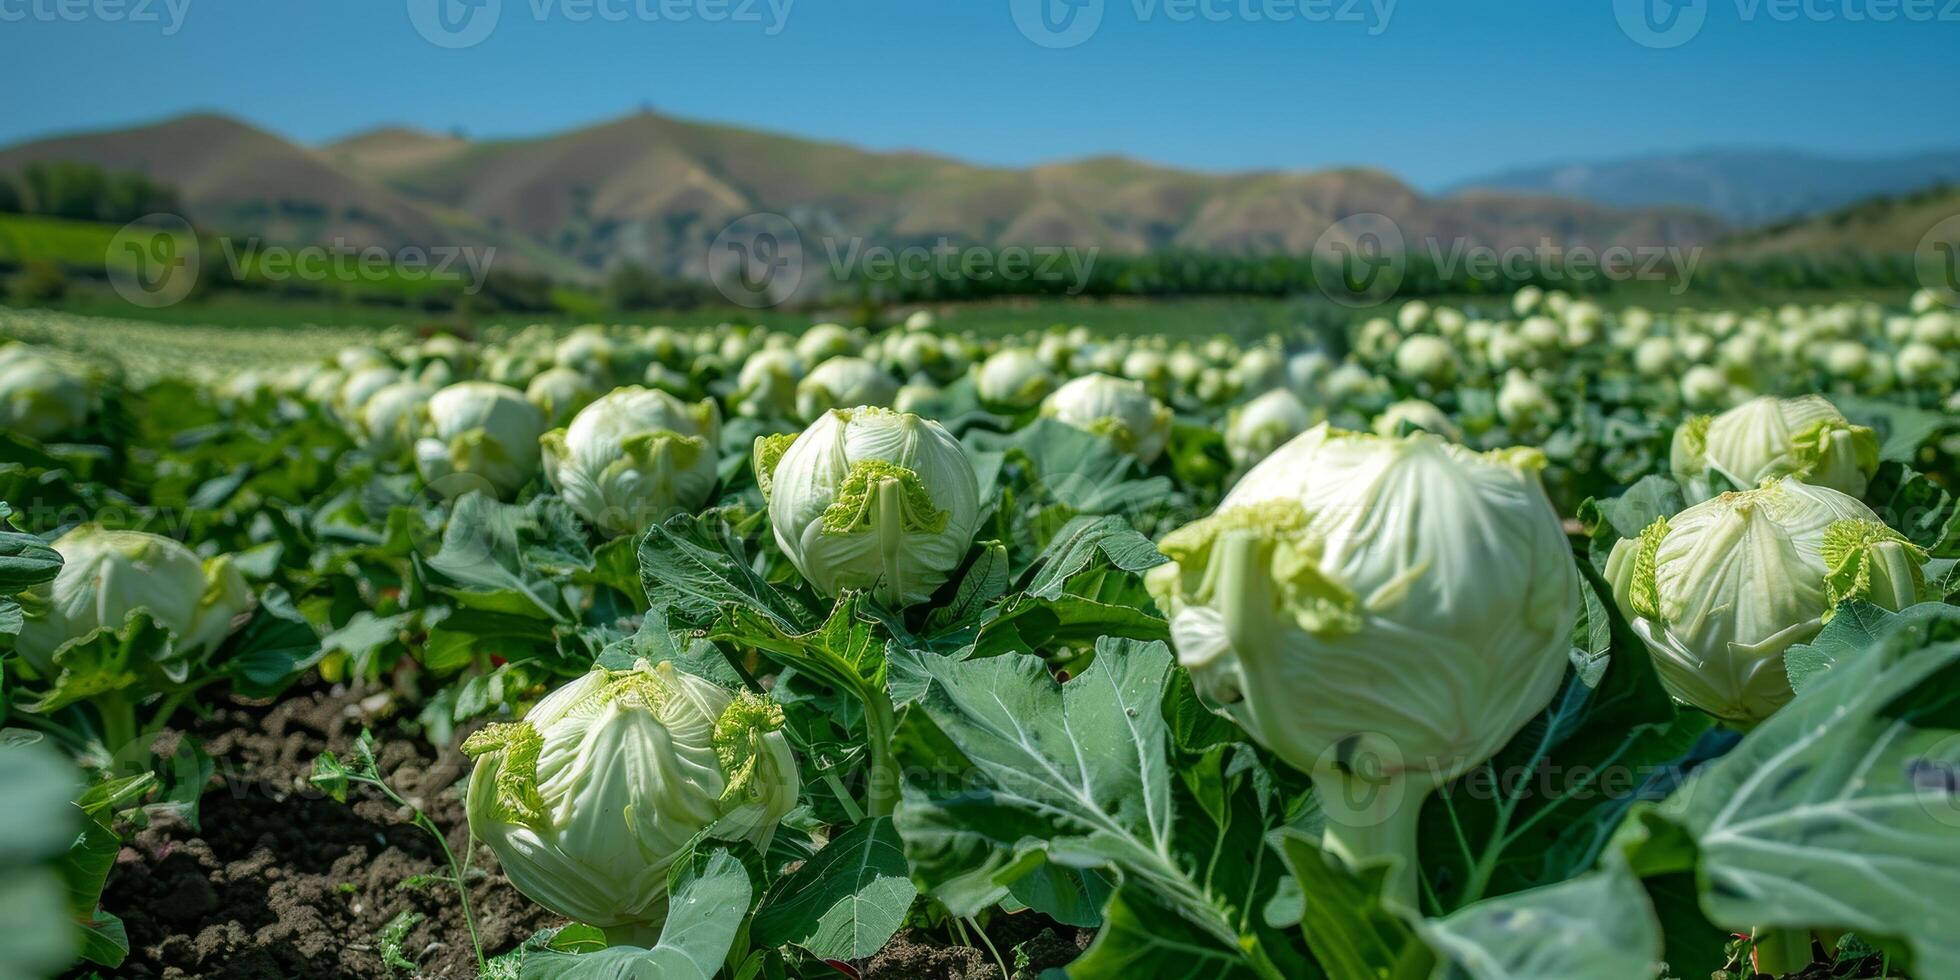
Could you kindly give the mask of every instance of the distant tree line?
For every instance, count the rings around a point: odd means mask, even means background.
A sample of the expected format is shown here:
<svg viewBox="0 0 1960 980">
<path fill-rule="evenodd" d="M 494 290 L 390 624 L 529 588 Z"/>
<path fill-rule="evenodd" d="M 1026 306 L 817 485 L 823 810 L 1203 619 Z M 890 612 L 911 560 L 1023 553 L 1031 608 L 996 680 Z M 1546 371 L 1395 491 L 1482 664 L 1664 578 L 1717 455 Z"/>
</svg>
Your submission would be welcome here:
<svg viewBox="0 0 1960 980">
<path fill-rule="evenodd" d="M 720 296 L 711 284 L 695 280 L 663 275 L 637 263 L 627 261 L 616 264 L 605 281 L 602 298 L 609 309 L 623 312 L 672 310 L 677 311 L 689 310 L 721 301 Z"/>
<path fill-rule="evenodd" d="M 175 190 L 136 172 L 111 172 L 89 164 L 69 161 L 27 163 L 17 175 L 0 175 L 0 213 L 14 213 L 123 224 L 160 212 L 175 212 L 180 205 Z"/>
</svg>

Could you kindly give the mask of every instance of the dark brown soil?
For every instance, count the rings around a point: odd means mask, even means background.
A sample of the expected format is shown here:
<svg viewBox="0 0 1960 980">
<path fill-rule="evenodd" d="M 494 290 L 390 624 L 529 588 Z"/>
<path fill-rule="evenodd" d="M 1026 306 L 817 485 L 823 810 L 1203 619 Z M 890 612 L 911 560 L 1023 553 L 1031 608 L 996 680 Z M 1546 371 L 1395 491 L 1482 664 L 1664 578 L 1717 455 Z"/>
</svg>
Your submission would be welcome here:
<svg viewBox="0 0 1960 980">
<path fill-rule="evenodd" d="M 1050 920 L 1035 913 L 995 917 L 988 925 L 988 935 L 1012 975 L 1004 979 L 991 953 L 984 949 L 952 945 L 909 929 L 900 933 L 888 946 L 864 965 L 862 972 L 863 980 L 1036 980 L 1045 969 L 1064 967 L 1082 953 L 1094 935 L 1093 931 L 1057 926 Z"/>
<path fill-rule="evenodd" d="M 314 758 L 328 748 L 346 758 L 363 726 L 376 730 L 378 762 L 391 787 L 442 826 L 460 857 L 466 835 L 460 792 L 468 763 L 453 747 L 436 750 L 418 736 L 364 712 L 356 697 L 317 690 L 295 692 L 271 707 L 226 706 L 193 729 L 216 763 L 215 779 L 201 801 L 200 829 L 167 817 L 142 830 L 122 852 L 104 893 L 104 907 L 124 920 L 132 946 L 128 960 L 113 976 L 162 980 L 300 980 L 314 978 L 465 980 L 477 975 L 463 912 L 451 884 L 414 878 L 447 873 L 441 852 L 431 837 L 409 822 L 411 814 L 363 786 L 351 786 L 347 805 L 335 801 L 309 783 Z M 863 980 L 1004 980 L 991 954 L 908 929 L 862 967 Z M 470 890 L 487 956 L 505 952 L 559 919 L 524 898 L 497 871 L 493 854 L 478 845 Z M 1037 914 L 992 917 L 987 932 L 1017 980 L 1033 980 L 1045 968 L 1065 966 L 1084 950 L 1094 933 L 1060 926 Z M 383 932 L 404 911 L 423 916 L 399 941 L 399 953 L 419 969 L 392 969 L 384 960 Z"/>
<path fill-rule="evenodd" d="M 413 877 L 447 873 L 440 850 L 425 832 L 409 823 L 410 814 L 363 787 L 351 787 L 348 805 L 333 801 L 308 783 L 313 759 L 328 747 L 344 756 L 365 723 L 376 727 L 380 768 L 399 795 L 427 811 L 461 857 L 466 829 L 459 794 L 467 763 L 452 747 L 441 751 L 377 719 L 365 718 L 355 699 L 316 691 L 295 693 L 271 708 L 228 707 L 196 728 L 217 765 L 216 779 L 201 802 L 201 832 L 180 821 L 162 821 L 142 831 L 122 853 L 105 892 L 104 906 L 126 922 L 132 950 L 118 977 L 289 980 L 296 978 L 383 978 L 407 976 L 383 963 L 381 933 L 399 913 L 424 916 L 400 942 L 401 954 L 421 968 L 415 975 L 440 980 L 477 975 L 462 909 L 453 886 L 443 882 L 404 886 Z M 555 920 L 498 876 L 491 852 L 478 846 L 470 889 L 487 955 L 510 949 Z"/>
</svg>

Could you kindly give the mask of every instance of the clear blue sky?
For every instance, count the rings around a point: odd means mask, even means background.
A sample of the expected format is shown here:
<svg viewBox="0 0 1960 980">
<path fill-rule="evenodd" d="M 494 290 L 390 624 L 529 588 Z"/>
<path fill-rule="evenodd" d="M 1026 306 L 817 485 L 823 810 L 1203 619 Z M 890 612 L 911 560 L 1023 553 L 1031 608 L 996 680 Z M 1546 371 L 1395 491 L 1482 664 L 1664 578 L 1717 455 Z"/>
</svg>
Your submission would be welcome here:
<svg viewBox="0 0 1960 980">
<path fill-rule="evenodd" d="M 982 162 L 1018 164 L 1112 152 L 1209 170 L 1370 163 L 1430 188 L 1509 166 L 1721 145 L 1795 147 L 1856 156 L 1960 144 L 1960 22 L 1938 19 L 1951 0 L 1926 0 L 1931 18 L 1847 21 L 1843 15 L 1898 9 L 1886 0 L 1801 0 L 1833 19 L 1816 21 L 1786 0 L 1690 0 L 1706 21 L 1687 44 L 1663 50 L 1637 44 L 1619 24 L 1613 0 L 1203 0 L 1216 19 L 1172 6 L 1199 0 L 1100 0 L 1101 25 L 1080 45 L 1056 50 L 1034 44 L 1015 23 L 1015 0 L 753 0 L 753 20 L 704 22 L 704 13 L 741 11 L 752 0 L 499 0 L 497 26 L 479 45 L 455 50 L 432 45 L 411 23 L 410 8 L 436 0 L 0 0 L 0 144 L 54 132 L 116 126 L 204 108 L 233 114 L 303 141 L 321 141 L 391 121 L 491 137 L 560 131 L 650 105 L 664 112 L 887 148 L 924 149 Z M 147 4 L 152 23 L 95 15 Z M 625 18 L 613 23 L 565 4 L 594 3 Z M 62 3 L 85 14 L 81 23 L 62 19 Z M 686 23 L 661 18 L 676 8 L 692 12 Z M 1290 17 L 1248 20 L 1246 9 Z"/>
</svg>

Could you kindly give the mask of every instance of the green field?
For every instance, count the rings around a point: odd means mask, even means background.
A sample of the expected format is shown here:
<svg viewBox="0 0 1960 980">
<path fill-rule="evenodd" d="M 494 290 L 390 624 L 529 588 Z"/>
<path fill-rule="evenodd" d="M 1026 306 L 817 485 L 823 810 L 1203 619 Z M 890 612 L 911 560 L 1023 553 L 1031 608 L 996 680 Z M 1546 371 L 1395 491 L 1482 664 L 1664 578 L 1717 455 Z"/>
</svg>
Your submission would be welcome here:
<svg viewBox="0 0 1960 980">
<path fill-rule="evenodd" d="M 431 294 L 453 293 L 464 285 L 457 277 L 466 271 L 460 263 L 444 271 L 441 280 L 420 271 L 392 266 L 370 272 L 351 261 L 322 262 L 305 271 L 290 271 L 280 253 L 257 242 L 199 234 L 196 249 L 205 283 L 222 282 L 249 292 L 287 291 L 316 296 L 341 297 L 349 304 L 413 302 Z M 123 226 L 34 215 L 0 214 L 0 268 L 36 261 L 50 262 L 77 276 L 102 279 L 113 269 L 128 268 L 135 259 L 130 248 L 144 245 L 144 235 L 131 240 Z M 260 303 L 278 305 L 292 300 L 261 296 Z M 186 238 L 163 230 L 148 230 L 150 234 Z M 181 241 L 175 251 L 184 251 Z"/>
</svg>

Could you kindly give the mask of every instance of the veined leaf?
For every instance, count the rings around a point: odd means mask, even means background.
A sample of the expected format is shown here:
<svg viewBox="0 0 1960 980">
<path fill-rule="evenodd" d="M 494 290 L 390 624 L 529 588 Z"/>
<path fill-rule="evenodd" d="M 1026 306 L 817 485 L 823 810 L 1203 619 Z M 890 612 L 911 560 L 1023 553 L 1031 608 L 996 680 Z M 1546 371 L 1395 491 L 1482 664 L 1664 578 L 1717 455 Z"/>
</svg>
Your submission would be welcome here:
<svg viewBox="0 0 1960 980">
<path fill-rule="evenodd" d="M 1619 864 L 1570 881 L 1482 902 L 1420 926 L 1419 933 L 1445 963 L 1435 974 L 1441 980 L 1633 980 L 1660 975 L 1662 945 L 1661 928 L 1639 880 Z"/>
<path fill-rule="evenodd" d="M 1712 922 L 1736 932 L 1750 928 L 1833 929 L 1901 940 L 1913 950 L 1915 976 L 1960 976 L 1960 933 L 1953 929 L 1952 896 L 1960 895 L 1960 683 L 1960 641 L 1924 646 L 1920 637 L 1902 631 L 1815 677 L 1797 698 L 1745 737 L 1737 748 L 1623 832 L 1621 842 L 1636 869 L 1678 867 L 1684 844 L 1666 840 L 1672 832 L 1691 842 L 1698 857 L 1702 907 Z"/>
<path fill-rule="evenodd" d="M 615 946 L 582 955 L 545 950 L 525 951 L 519 976 L 525 980 L 712 980 L 718 973 L 748 913 L 754 892 L 749 873 L 741 860 L 725 848 L 706 853 L 696 852 L 688 866 L 677 868 L 670 894 L 669 914 L 654 949 Z"/>
<path fill-rule="evenodd" d="M 1288 936 L 1265 925 L 1258 915 L 1285 871 L 1264 835 L 1285 818 L 1283 808 L 1262 797 L 1261 781 L 1222 747 L 1190 760 L 1177 760 L 1160 706 L 1173 669 L 1164 644 L 1104 640 L 1091 667 L 1066 684 L 1056 684 L 1036 657 L 1010 656 L 958 661 L 929 657 L 922 664 L 930 682 L 902 724 L 898 752 L 909 777 L 895 819 L 915 878 L 957 914 L 971 914 L 1007 897 L 1012 886 L 1045 864 L 1110 872 L 1121 881 L 1095 946 L 1071 972 L 1082 977 L 1114 976 L 1147 958 L 1155 976 L 1311 977 L 1313 966 Z"/>
<path fill-rule="evenodd" d="M 918 890 L 909 878 L 900 840 L 889 818 L 881 817 L 860 822 L 833 839 L 809 861 L 779 882 L 758 910 L 753 926 L 753 937 L 764 946 L 793 944 L 822 959 L 855 960 L 869 957 L 882 949 L 903 923 Z"/>
</svg>

